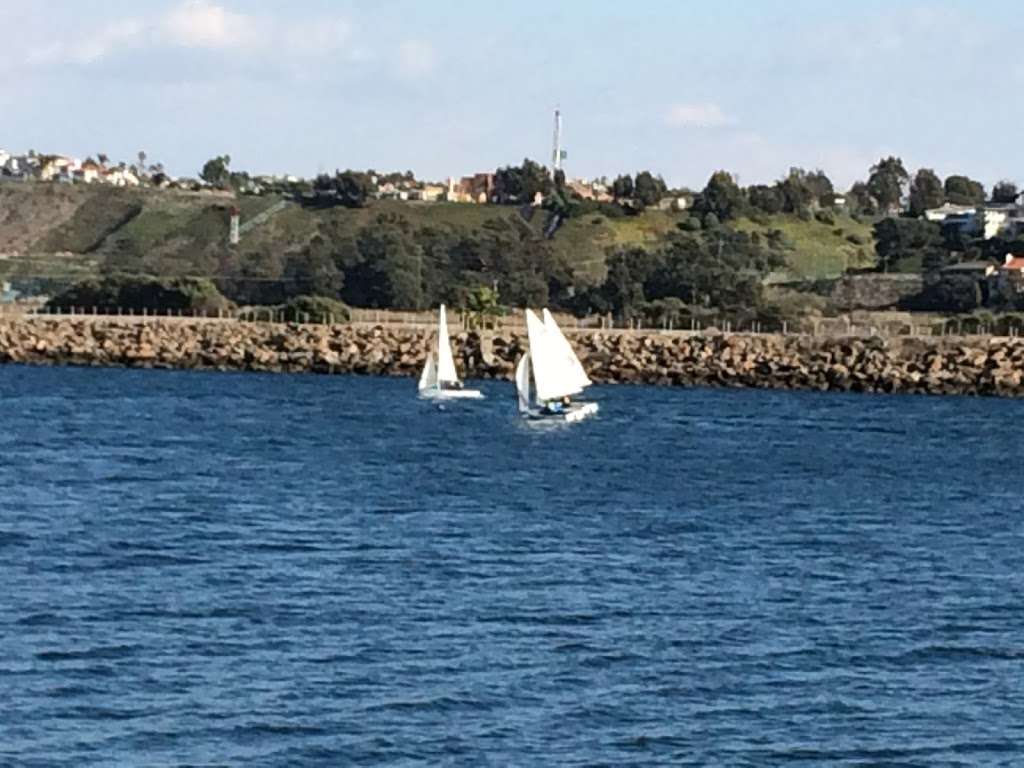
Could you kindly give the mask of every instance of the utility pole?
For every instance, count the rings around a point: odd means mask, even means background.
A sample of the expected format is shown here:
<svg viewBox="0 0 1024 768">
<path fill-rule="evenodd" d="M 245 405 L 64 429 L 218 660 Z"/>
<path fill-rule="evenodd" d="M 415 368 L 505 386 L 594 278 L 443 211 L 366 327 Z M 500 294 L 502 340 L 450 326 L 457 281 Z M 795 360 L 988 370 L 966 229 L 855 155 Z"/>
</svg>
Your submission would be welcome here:
<svg viewBox="0 0 1024 768">
<path fill-rule="evenodd" d="M 565 156 L 564 152 L 561 148 L 561 116 L 560 109 L 556 107 L 554 114 L 554 128 L 553 139 L 552 162 L 552 179 L 561 169 L 561 163 Z"/>
</svg>

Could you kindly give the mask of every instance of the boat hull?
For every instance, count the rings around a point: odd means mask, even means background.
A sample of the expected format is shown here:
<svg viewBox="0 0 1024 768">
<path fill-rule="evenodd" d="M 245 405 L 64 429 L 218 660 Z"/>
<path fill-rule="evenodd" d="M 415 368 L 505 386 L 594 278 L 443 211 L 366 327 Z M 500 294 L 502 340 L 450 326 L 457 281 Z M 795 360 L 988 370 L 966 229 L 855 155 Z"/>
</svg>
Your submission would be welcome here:
<svg viewBox="0 0 1024 768">
<path fill-rule="evenodd" d="M 593 402 L 585 402 L 572 405 L 564 411 L 557 413 L 548 413 L 542 410 L 532 410 L 522 415 L 532 421 L 543 421 L 573 423 L 581 421 L 596 414 L 599 409 L 598 404 Z"/>
<path fill-rule="evenodd" d="M 484 395 L 480 391 L 471 389 L 449 390 L 427 389 L 419 392 L 419 396 L 424 399 L 437 400 L 475 400 L 484 399 Z"/>
</svg>

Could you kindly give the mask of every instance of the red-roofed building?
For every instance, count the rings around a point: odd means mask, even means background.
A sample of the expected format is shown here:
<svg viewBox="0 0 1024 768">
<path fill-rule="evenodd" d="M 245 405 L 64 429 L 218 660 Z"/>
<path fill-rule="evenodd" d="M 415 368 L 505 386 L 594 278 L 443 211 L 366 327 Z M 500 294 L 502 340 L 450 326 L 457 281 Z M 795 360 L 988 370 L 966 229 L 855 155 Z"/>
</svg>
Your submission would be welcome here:
<svg viewBox="0 0 1024 768">
<path fill-rule="evenodd" d="M 1000 267 L 999 276 L 999 282 L 1002 287 L 1006 287 L 1017 293 L 1024 293 L 1024 255 L 1006 254 L 1004 264 Z"/>
</svg>

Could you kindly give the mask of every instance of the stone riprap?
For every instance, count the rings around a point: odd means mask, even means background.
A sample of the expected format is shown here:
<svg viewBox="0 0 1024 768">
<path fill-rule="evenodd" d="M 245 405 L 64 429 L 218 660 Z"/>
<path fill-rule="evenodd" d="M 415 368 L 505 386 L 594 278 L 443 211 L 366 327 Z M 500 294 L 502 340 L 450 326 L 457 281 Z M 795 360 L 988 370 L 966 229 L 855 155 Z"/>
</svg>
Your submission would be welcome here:
<svg viewBox="0 0 1024 768">
<path fill-rule="evenodd" d="M 1024 339 L 987 337 L 900 337 L 896 338 L 822 337 L 796 335 L 592 331 L 567 334 L 594 382 L 646 383 L 668 385 L 1019 396 L 1024 394 Z M 345 325 L 325 326 L 182 320 L 145 321 L 101 318 L 25 318 L 0 319 L 0 363 L 284 372 L 345 373 L 416 377 L 435 336 L 433 330 Z M 459 333 L 451 337 L 457 365 L 465 377 L 511 379 L 516 361 L 526 349 L 526 337 L 511 331 Z"/>
</svg>

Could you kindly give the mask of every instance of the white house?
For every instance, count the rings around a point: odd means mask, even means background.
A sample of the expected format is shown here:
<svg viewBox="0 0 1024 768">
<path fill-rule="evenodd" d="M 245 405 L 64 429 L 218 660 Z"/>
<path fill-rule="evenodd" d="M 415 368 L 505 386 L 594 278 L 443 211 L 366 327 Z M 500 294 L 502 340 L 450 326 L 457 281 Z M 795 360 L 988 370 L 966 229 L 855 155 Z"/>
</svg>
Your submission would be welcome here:
<svg viewBox="0 0 1024 768">
<path fill-rule="evenodd" d="M 1006 226 L 1010 216 L 1011 212 L 1015 211 L 1015 206 L 988 206 L 983 208 L 976 214 L 977 218 L 977 226 L 978 230 L 986 240 L 991 239 L 1001 233 Z"/>
<path fill-rule="evenodd" d="M 75 172 L 75 180 L 79 182 L 89 184 L 101 181 L 105 170 L 101 165 L 91 160 L 86 160 Z"/>
<path fill-rule="evenodd" d="M 977 211 L 976 207 L 972 206 L 958 205 L 946 203 L 938 208 L 926 210 L 924 215 L 928 221 L 939 222 L 945 221 L 948 217 L 953 216 L 974 215 Z"/>
<path fill-rule="evenodd" d="M 70 175 L 80 164 L 76 159 L 61 155 L 45 156 L 40 162 L 39 173 L 40 180 L 45 181 L 50 181 L 62 177 L 70 177 Z"/>
<path fill-rule="evenodd" d="M 115 168 L 107 172 L 106 179 L 106 183 L 119 187 L 140 186 L 140 179 L 128 168 Z"/>
</svg>

